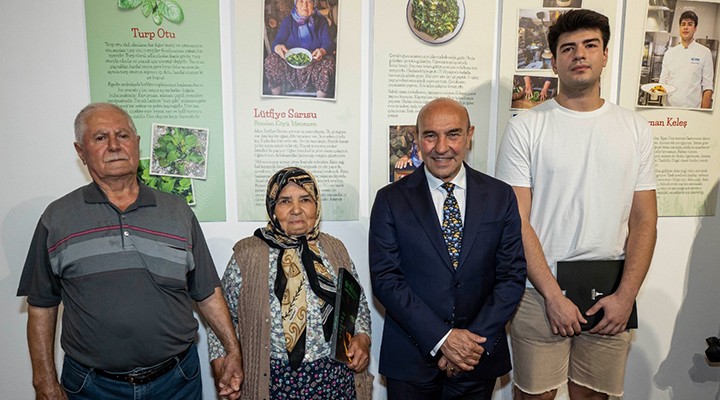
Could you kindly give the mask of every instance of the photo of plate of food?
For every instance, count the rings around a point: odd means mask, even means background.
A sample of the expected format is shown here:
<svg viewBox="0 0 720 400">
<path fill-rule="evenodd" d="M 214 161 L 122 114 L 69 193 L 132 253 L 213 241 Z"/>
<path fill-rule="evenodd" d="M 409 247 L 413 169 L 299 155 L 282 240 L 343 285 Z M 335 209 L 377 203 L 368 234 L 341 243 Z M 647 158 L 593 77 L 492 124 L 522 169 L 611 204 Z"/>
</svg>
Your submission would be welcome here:
<svg viewBox="0 0 720 400">
<path fill-rule="evenodd" d="M 296 69 L 302 69 L 306 67 L 310 64 L 312 60 L 312 56 L 309 50 L 300 47 L 296 47 L 287 51 L 285 55 L 285 59 L 288 64 L 292 67 Z"/>
<path fill-rule="evenodd" d="M 641 90 L 652 95 L 659 96 L 664 96 L 677 90 L 674 86 L 668 84 L 654 83 L 650 83 L 641 85 Z"/>
<path fill-rule="evenodd" d="M 465 8 L 463 0 L 408 0 L 406 13 L 408 25 L 413 33 L 422 41 L 432 44 L 441 44 L 449 41 L 457 35 L 463 26 L 465 15 Z"/>
</svg>

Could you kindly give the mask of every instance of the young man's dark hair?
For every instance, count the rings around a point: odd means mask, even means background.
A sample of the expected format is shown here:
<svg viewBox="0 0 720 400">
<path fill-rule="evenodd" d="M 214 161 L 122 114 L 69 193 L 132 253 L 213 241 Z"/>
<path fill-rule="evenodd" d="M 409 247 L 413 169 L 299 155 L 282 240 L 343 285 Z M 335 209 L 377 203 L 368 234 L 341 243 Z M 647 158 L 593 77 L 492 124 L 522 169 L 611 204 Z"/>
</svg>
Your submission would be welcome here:
<svg viewBox="0 0 720 400">
<path fill-rule="evenodd" d="M 608 18 L 601 14 L 591 10 L 583 9 L 574 9 L 562 14 L 553 25 L 549 28 L 548 35 L 548 42 L 553 55 L 557 57 L 556 53 L 559 37 L 564 33 L 572 32 L 583 29 L 597 29 L 601 31 L 603 42 L 603 50 L 606 50 L 610 37 L 610 30 Z"/>
<path fill-rule="evenodd" d="M 679 20 L 678 24 L 679 24 L 684 20 L 689 19 L 693 21 L 694 22 L 694 26 L 697 27 L 698 25 L 698 17 L 696 13 L 692 11 L 688 10 L 688 11 L 683 12 L 680 17 Z"/>
</svg>

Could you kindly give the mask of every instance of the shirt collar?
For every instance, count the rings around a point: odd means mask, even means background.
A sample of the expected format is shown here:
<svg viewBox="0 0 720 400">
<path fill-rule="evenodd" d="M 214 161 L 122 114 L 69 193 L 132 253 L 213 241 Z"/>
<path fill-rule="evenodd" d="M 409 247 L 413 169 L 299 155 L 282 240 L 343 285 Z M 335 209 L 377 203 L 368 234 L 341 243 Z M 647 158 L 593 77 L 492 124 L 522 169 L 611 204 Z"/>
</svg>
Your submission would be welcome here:
<svg viewBox="0 0 720 400">
<path fill-rule="evenodd" d="M 455 177 L 450 181 L 462 190 L 466 190 L 466 170 L 463 162 L 460 169 Z M 444 182 L 440 179 L 436 177 L 428 170 L 427 166 L 424 166 L 425 170 L 425 174 L 427 179 L 428 185 L 431 190 L 435 190 L 439 189 Z"/>
<path fill-rule="evenodd" d="M 139 181 L 139 191 L 138 196 L 132 207 L 129 207 L 127 211 L 133 208 L 148 206 L 156 206 L 157 204 L 155 195 L 150 187 Z M 94 182 L 92 182 L 83 189 L 83 198 L 86 203 L 109 203 L 107 197 L 100 187 Z"/>
</svg>

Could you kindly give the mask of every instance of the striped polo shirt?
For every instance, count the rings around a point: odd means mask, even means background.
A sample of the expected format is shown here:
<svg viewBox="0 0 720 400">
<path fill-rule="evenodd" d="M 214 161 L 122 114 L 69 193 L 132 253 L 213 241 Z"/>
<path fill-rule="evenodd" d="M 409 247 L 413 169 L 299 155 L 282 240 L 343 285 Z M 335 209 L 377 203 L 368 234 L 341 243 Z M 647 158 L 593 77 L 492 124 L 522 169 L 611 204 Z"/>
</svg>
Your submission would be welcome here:
<svg viewBox="0 0 720 400">
<path fill-rule="evenodd" d="M 112 371 L 124 371 L 139 367 L 151 366 L 183 351 L 194 341 L 198 324 L 193 315 L 192 302 L 207 298 L 220 283 L 197 219 L 182 198 L 152 189 L 141 183 L 137 201 L 124 211 L 115 208 L 95 182 L 74 191 L 50 204 L 38 222 L 18 288 L 18 296 L 28 296 L 28 304 L 38 307 L 53 307 L 63 303 L 61 346 L 67 355 L 85 366 Z"/>
</svg>

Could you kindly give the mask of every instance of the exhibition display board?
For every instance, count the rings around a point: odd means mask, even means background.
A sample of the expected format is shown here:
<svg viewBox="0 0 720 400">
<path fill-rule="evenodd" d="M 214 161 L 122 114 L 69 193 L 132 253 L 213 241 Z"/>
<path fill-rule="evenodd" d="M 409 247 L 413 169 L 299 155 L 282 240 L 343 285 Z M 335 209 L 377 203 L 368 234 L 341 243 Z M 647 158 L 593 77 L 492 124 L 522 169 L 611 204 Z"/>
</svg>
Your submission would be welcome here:
<svg viewBox="0 0 720 400">
<path fill-rule="evenodd" d="M 217 2 L 169 2 L 170 6 L 152 8 L 149 1 L 99 1 L 85 0 L 85 6 L 90 94 L 92 102 L 111 102 L 123 107 L 132 117 L 141 138 L 141 174 L 150 186 L 185 197 L 200 221 L 222 221 L 226 220 L 222 100 L 220 53 L 220 35 Z"/>
<path fill-rule="evenodd" d="M 373 15 L 372 118 L 370 190 L 372 199 L 377 189 L 411 172 L 422 162 L 417 151 L 415 125 L 417 113 L 424 104 L 437 97 L 449 97 L 459 101 L 467 107 L 475 130 L 472 147 L 467 160 L 477 170 L 487 171 L 488 142 L 491 126 L 490 122 L 495 50 L 497 41 L 496 8 L 493 2 L 450 0 L 438 2 L 447 8 L 444 19 L 433 17 L 430 12 L 422 7 L 423 1 L 412 0 L 406 1 L 397 0 L 376 3 Z"/>
<path fill-rule="evenodd" d="M 331 42 L 322 60 L 335 65 L 319 66 L 309 65 L 297 70 L 290 66 L 284 67 L 284 79 L 276 85 L 268 76 L 272 68 L 266 66 L 269 57 L 275 53 L 274 41 L 282 41 L 292 51 L 292 41 L 283 38 L 284 29 L 291 24 L 292 1 L 266 0 L 248 3 L 235 8 L 233 49 L 235 108 L 235 151 L 237 183 L 238 215 L 240 220 L 266 220 L 265 201 L 266 185 L 272 174 L 286 166 L 302 167 L 314 174 L 321 189 L 323 220 L 354 220 L 358 218 L 360 139 L 360 76 L 361 72 L 360 47 L 361 3 L 353 1 L 316 2 L 315 16 L 324 18 L 325 22 L 315 19 L 314 29 L 326 24 L 327 30 L 318 36 L 327 34 Z M 308 74 L 327 74 L 328 83 L 311 76 L 308 82 L 299 82 Z M 320 93 L 319 86 L 326 86 L 326 92 Z"/>
<path fill-rule="evenodd" d="M 374 4 L 370 11 L 372 32 L 362 32 L 363 3 L 334 0 L 317 1 L 306 17 L 294 13 L 292 0 L 266 0 L 233 8 L 232 72 L 233 111 L 237 197 L 237 213 L 239 221 L 265 220 L 264 193 L 268 178 L 279 169 L 293 164 L 314 173 L 323 191 L 324 220 L 358 220 L 360 212 L 361 135 L 369 135 L 369 200 L 379 188 L 412 172 L 423 162 L 416 142 L 415 119 L 421 106 L 435 97 L 452 97 L 467 106 L 475 132 L 467 163 L 479 170 L 492 173 L 495 152 L 509 118 L 557 96 L 563 89 L 552 69 L 552 55 L 547 40 L 547 30 L 560 15 L 576 7 L 599 11 L 609 17 L 612 33 L 600 89 L 602 98 L 642 113 L 652 127 L 655 144 L 659 215 L 664 216 L 714 215 L 720 164 L 717 139 L 711 130 L 717 119 L 712 102 L 716 80 L 720 4 L 716 1 L 649 0 L 638 3 L 596 0 L 509 0 L 497 5 L 459 0 L 396 0 Z M 91 100 L 113 102 L 125 107 L 135 120 L 142 138 L 142 178 L 152 186 L 184 196 L 203 222 L 225 220 L 225 195 L 218 3 L 161 2 L 165 6 L 152 8 L 153 0 L 123 0 L 116 3 L 85 2 Z M 699 16 L 691 56 L 681 55 L 680 16 L 688 10 Z M 363 77 L 370 75 L 367 105 L 361 97 Z M 369 110 L 369 132 L 363 132 L 362 110 Z M 369 43 L 369 60 L 361 59 L 362 43 Z M 696 87 L 708 96 L 701 102 Z"/>
<path fill-rule="evenodd" d="M 718 151 L 718 122 L 717 107 L 703 108 L 672 104 L 671 91 L 682 91 L 689 82 L 675 83 L 676 87 L 666 89 L 671 93 L 655 93 L 652 89 L 659 85 L 667 85 L 665 76 L 672 65 L 667 63 L 667 56 L 679 46 L 680 17 L 686 11 L 693 11 L 699 18 L 693 41 L 710 49 L 705 51 L 711 56 L 712 89 L 717 87 L 717 52 L 720 35 L 720 2 L 714 1 L 649 0 L 640 7 L 634 3 L 625 5 L 625 23 L 619 104 L 628 108 L 634 108 L 648 120 L 652 128 L 654 139 L 655 163 L 658 182 L 657 196 L 659 216 L 708 216 L 716 214 L 717 184 L 720 175 L 720 155 Z M 694 71 L 701 61 L 699 57 L 692 55 L 679 73 L 690 79 L 701 80 Z"/>
</svg>

